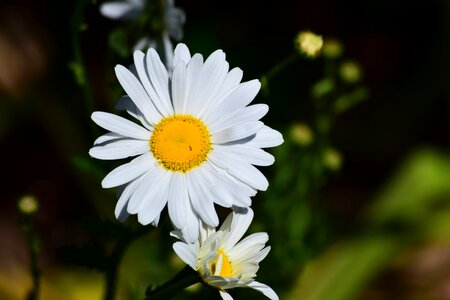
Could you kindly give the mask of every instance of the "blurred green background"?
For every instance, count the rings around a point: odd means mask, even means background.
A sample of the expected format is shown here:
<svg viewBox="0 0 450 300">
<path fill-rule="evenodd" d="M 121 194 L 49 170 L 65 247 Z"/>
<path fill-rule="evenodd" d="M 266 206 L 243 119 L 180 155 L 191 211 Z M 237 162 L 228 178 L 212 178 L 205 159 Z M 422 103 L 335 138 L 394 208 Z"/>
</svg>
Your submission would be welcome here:
<svg viewBox="0 0 450 300">
<path fill-rule="evenodd" d="M 258 193 L 253 202 L 256 217 L 249 232 L 268 231 L 272 250 L 259 269 L 258 280 L 271 286 L 282 299 L 324 300 L 369 299 L 450 299 L 450 2 L 446 0 L 419 1 L 357 0 L 279 1 L 194 1 L 178 0 L 175 5 L 185 10 L 184 41 L 193 53 L 199 52 L 206 56 L 216 49 L 224 49 L 231 67 L 237 66 L 244 70 L 244 80 L 263 78 L 263 89 L 254 101 L 268 103 L 271 109 L 263 121 L 284 134 L 285 144 L 270 151 L 277 157 L 274 166 L 263 169 L 270 182 L 269 191 Z M 99 1 L 5 1 L 0 2 L 0 142 L 3 169 L 0 211 L 0 299 L 25 299 L 32 285 L 25 222 L 31 222 L 34 234 L 39 236 L 35 245 L 41 277 L 40 299 L 104 299 L 106 275 L 116 272 L 117 299 L 142 299 L 148 284 L 161 285 L 185 266 L 171 251 L 170 224 L 166 213 L 157 229 L 139 226 L 133 216 L 123 225 L 114 220 L 115 191 L 101 189 L 100 182 L 104 175 L 120 162 L 96 161 L 87 154 L 95 138 L 102 132 L 89 118 L 93 110 L 114 111 L 115 103 L 123 92 L 113 74 L 114 65 L 131 63 L 130 44 L 116 39 L 118 30 L 126 31 L 130 40 L 141 33 L 123 22 L 106 19 L 99 14 Z M 306 58 L 295 46 L 295 37 L 302 30 L 311 30 L 324 37 L 325 46 L 338 42 L 344 51 L 338 55 L 323 53 L 316 58 Z M 25 195 L 33 195 L 39 202 L 39 211 L 28 221 L 17 211 L 17 201 Z M 179 295 L 177 299 L 219 299 L 218 293 L 210 288 L 195 286 Z M 250 289 L 236 289 L 230 292 L 237 299 L 260 299 L 265 297 Z M 229 212 L 218 207 L 222 220 Z"/>
</svg>

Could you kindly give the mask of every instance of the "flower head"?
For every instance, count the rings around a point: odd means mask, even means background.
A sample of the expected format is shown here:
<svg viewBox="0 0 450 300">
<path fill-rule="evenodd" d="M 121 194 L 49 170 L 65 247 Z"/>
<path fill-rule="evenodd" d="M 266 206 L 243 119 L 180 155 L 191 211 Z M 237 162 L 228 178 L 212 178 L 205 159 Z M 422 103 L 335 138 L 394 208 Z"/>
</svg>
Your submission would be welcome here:
<svg viewBox="0 0 450 300">
<path fill-rule="evenodd" d="M 296 43 L 301 53 L 303 53 L 307 56 L 312 58 L 317 56 L 320 52 L 322 48 L 323 44 L 323 39 L 321 36 L 317 35 L 312 32 L 308 31 L 304 31 L 299 33 L 296 39 Z"/>
<path fill-rule="evenodd" d="M 223 51 L 218 50 L 211 54 L 205 62 L 199 53 L 192 56 L 185 44 L 179 44 L 175 49 L 173 66 L 167 71 L 154 49 L 149 49 L 146 55 L 138 50 L 134 54 L 134 68 L 130 70 L 120 65 L 116 67 L 116 75 L 127 95 L 121 98 L 117 106 L 139 121 L 141 125 L 116 115 L 104 112 L 94 112 L 91 117 L 96 124 L 110 131 L 97 139 L 89 152 L 92 157 L 107 160 L 120 159 L 136 156 L 133 160 L 111 171 L 102 181 L 103 188 L 119 187 L 121 192 L 116 208 L 116 217 L 123 219 L 130 214 L 137 214 L 140 223 L 157 225 L 160 213 L 167 203 L 170 218 L 175 228 L 180 229 L 187 240 L 193 243 L 198 237 L 198 219 L 215 228 L 219 223 L 214 203 L 225 207 L 247 207 L 251 205 L 251 197 L 259 190 L 266 190 L 269 184 L 263 174 L 255 166 L 268 166 L 274 162 L 274 157 L 260 148 L 277 146 L 283 142 L 281 134 L 259 121 L 268 111 L 268 106 L 264 104 L 247 105 L 253 100 L 261 87 L 258 79 L 241 83 L 242 72 L 238 67 L 230 70 Z"/>
<path fill-rule="evenodd" d="M 233 299 L 226 290 L 237 287 L 250 287 L 262 293 L 269 298 L 273 300 L 279 298 L 271 288 L 264 284 L 255 281 L 256 274 L 259 268 L 259 263 L 266 257 L 270 250 L 270 246 L 265 247 L 265 243 L 269 240 L 266 232 L 255 233 L 239 241 L 247 230 L 253 218 L 253 210 L 247 209 L 245 214 L 238 213 L 234 212 L 230 213 L 218 231 L 204 223 L 200 227 L 200 231 L 199 240 L 195 243 L 191 244 L 186 242 L 181 232 L 173 232 L 172 234 L 182 240 L 177 242 L 173 245 L 174 250 L 180 258 L 192 268 L 199 273 L 204 282 L 218 289 L 223 299 Z"/>
<path fill-rule="evenodd" d="M 35 196 L 30 195 L 26 195 L 26 196 L 21 197 L 18 202 L 18 208 L 20 212 L 26 215 L 31 215 L 37 212 L 39 208 L 39 203 Z"/>
</svg>

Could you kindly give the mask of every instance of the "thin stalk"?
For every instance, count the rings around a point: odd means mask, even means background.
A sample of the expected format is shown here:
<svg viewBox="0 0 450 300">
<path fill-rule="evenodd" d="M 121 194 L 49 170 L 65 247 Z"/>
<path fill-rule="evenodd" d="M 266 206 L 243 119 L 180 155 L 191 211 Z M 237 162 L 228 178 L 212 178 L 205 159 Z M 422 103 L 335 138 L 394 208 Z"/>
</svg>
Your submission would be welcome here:
<svg viewBox="0 0 450 300">
<path fill-rule="evenodd" d="M 188 266 L 187 266 L 179 272 L 176 276 L 167 282 L 159 286 L 153 290 L 147 290 L 145 300 L 165 300 L 170 299 L 184 289 L 194 284 L 201 282 L 201 280 L 197 272 L 193 270 Z"/>
<path fill-rule="evenodd" d="M 297 52 L 296 54 L 295 52 L 285 58 L 270 69 L 267 73 L 260 77 L 262 78 L 266 78 L 266 80 L 269 80 L 276 76 L 288 66 L 296 61 L 300 57 Z"/>
<path fill-rule="evenodd" d="M 94 103 L 91 89 L 87 78 L 86 69 L 82 52 L 81 48 L 80 35 L 81 31 L 83 30 L 85 5 L 90 1 L 87 0 L 80 0 L 75 2 L 75 7 L 71 25 L 72 25 L 71 31 L 72 35 L 73 59 L 69 66 L 73 73 L 77 83 L 81 90 L 84 103 L 85 113 L 88 118 L 89 118 L 92 111 L 94 111 Z M 92 133 L 93 137 L 97 135 L 96 129 L 93 126 Z"/>
<path fill-rule="evenodd" d="M 116 291 L 118 272 L 121 261 L 124 254 L 130 244 L 135 240 L 148 232 L 148 227 L 142 227 L 132 234 L 120 240 L 119 240 L 111 254 L 109 259 L 108 268 L 105 274 L 105 282 L 106 280 L 105 289 L 104 300 L 114 300 Z"/>
<path fill-rule="evenodd" d="M 40 289 L 40 271 L 38 267 L 37 260 L 38 248 L 36 245 L 37 237 L 33 236 L 31 232 L 29 237 L 28 238 L 29 242 L 29 246 L 30 268 L 30 272 L 32 276 L 33 287 L 29 294 L 28 299 L 30 300 L 34 300 L 38 299 L 38 297 Z"/>
<path fill-rule="evenodd" d="M 24 219 L 20 221 L 21 226 L 26 236 L 28 248 L 28 252 L 30 263 L 29 268 L 32 279 L 32 287 L 27 296 L 27 300 L 37 300 L 39 295 L 40 287 L 40 277 L 41 273 L 38 266 L 38 261 L 37 257 L 39 250 L 39 245 L 40 241 L 38 236 L 33 232 L 33 223 L 32 216 L 28 214 Z"/>
</svg>

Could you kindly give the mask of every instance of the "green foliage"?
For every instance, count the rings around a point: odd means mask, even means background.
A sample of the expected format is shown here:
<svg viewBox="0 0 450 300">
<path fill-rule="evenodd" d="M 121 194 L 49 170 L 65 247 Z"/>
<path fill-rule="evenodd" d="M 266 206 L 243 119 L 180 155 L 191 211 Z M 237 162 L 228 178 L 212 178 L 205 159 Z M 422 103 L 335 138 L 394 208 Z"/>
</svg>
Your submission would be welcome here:
<svg viewBox="0 0 450 300">
<path fill-rule="evenodd" d="M 360 222 L 360 233 L 351 238 L 341 241 L 330 247 L 320 256 L 308 264 L 303 273 L 299 276 L 294 289 L 286 295 L 286 299 L 323 300 L 327 299 L 340 300 L 355 299 L 360 291 L 395 257 L 406 247 L 414 243 L 444 235 L 450 235 L 450 157 L 428 149 L 414 152 L 400 168 L 368 209 L 366 214 Z"/>
</svg>

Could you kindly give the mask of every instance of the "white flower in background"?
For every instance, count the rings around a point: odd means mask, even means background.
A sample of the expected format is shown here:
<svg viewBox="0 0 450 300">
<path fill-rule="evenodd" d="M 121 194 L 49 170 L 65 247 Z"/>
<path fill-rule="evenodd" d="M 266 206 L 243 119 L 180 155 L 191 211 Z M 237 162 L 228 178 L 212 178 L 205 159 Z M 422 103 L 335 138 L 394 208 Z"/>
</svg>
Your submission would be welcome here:
<svg viewBox="0 0 450 300">
<path fill-rule="evenodd" d="M 250 287 L 262 293 L 269 298 L 273 300 L 278 299 L 276 293 L 268 286 L 254 280 L 259 267 L 259 263 L 265 258 L 270 250 L 270 246 L 265 247 L 265 243 L 269 240 L 266 232 L 255 233 L 239 241 L 247 230 L 253 218 L 253 211 L 249 208 L 245 214 L 230 213 L 218 231 L 205 224 L 200 225 L 200 231 L 199 240 L 194 243 L 189 243 L 185 241 L 183 235 L 179 232 L 174 232 L 171 234 L 183 240 L 173 244 L 173 249 L 182 260 L 200 274 L 204 282 L 218 289 L 223 299 L 227 300 L 232 298 L 226 290 L 238 287 Z"/>
<path fill-rule="evenodd" d="M 256 80 L 241 83 L 243 72 L 238 67 L 230 70 L 223 51 L 217 50 L 204 62 L 201 54 L 191 55 L 185 44 L 179 44 L 175 49 L 173 66 L 168 72 L 154 49 L 149 49 L 146 55 L 138 50 L 134 54 L 135 73 L 120 65 L 115 67 L 116 76 L 127 94 L 119 102 L 116 108 L 125 110 L 140 122 L 142 126 L 119 116 L 105 112 L 93 112 L 92 117 L 94 122 L 110 132 L 98 138 L 89 152 L 92 157 L 107 160 L 121 159 L 133 156 L 137 157 L 113 170 L 101 181 L 104 188 L 120 187 L 122 191 L 115 210 L 116 217 L 123 219 L 130 214 L 137 214 L 139 222 L 145 225 L 151 223 L 156 226 L 161 212 L 167 203 L 169 215 L 174 227 L 181 230 L 187 241 L 194 242 L 198 237 L 198 219 L 215 228 L 219 222 L 214 203 L 226 207 L 247 207 L 251 205 L 250 197 L 255 195 L 257 190 L 266 190 L 268 186 L 267 178 L 253 165 L 266 166 L 273 164 L 274 157 L 260 148 L 279 146 L 283 141 L 281 134 L 259 121 L 268 111 L 268 106 L 264 104 L 247 105 L 253 100 L 260 88 L 260 82 Z"/>
<path fill-rule="evenodd" d="M 149 48 L 156 48 L 159 53 L 164 54 L 165 58 L 166 66 L 172 65 L 172 61 L 173 47 L 170 38 L 176 41 L 181 41 L 183 37 L 183 26 L 186 20 L 186 16 L 183 10 L 174 6 L 174 0 L 165 0 L 163 9 L 164 13 L 163 19 L 164 23 L 164 29 L 161 35 L 162 44 L 158 43 L 156 39 L 148 37 L 143 37 L 137 41 L 132 50 L 141 50 Z M 131 20 L 136 19 L 143 13 L 147 0 L 123 0 L 125 1 L 107 2 L 103 3 L 100 7 L 100 11 L 102 15 L 108 18 L 112 19 Z"/>
<path fill-rule="evenodd" d="M 146 4 L 146 0 L 126 0 L 122 1 L 106 2 L 100 5 L 100 10 L 101 14 L 106 17 L 111 19 L 115 19 L 130 20 L 138 18 L 142 12 Z"/>
</svg>

